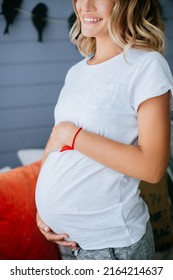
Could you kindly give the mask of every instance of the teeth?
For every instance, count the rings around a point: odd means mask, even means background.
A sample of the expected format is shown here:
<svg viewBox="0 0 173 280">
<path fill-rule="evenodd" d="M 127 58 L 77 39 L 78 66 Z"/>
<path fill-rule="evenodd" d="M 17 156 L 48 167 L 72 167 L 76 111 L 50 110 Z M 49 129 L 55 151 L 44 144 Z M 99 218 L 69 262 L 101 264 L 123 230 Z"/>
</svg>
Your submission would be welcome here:
<svg viewBox="0 0 173 280">
<path fill-rule="evenodd" d="M 100 20 L 101 19 L 97 19 L 85 18 L 84 21 L 87 22 L 99 22 Z"/>
</svg>

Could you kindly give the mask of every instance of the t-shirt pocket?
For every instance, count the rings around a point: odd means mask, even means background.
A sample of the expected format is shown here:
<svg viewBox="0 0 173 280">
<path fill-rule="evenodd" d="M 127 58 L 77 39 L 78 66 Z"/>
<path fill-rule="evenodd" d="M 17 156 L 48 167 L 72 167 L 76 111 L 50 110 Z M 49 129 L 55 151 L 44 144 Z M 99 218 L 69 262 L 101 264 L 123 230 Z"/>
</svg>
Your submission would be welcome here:
<svg viewBox="0 0 173 280">
<path fill-rule="evenodd" d="M 94 86 L 93 86 L 88 95 L 87 101 L 87 105 L 92 108 L 96 110 L 110 110 L 114 107 L 117 95 L 119 90 L 120 84 L 108 83 L 101 83 Z"/>
</svg>

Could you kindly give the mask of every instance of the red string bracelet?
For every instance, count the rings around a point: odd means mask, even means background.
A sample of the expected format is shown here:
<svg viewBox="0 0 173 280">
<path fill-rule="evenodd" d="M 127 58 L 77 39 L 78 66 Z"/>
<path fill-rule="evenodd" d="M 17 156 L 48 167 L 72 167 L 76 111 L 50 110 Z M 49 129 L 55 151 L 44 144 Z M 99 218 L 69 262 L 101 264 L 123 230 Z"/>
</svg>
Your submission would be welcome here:
<svg viewBox="0 0 173 280">
<path fill-rule="evenodd" d="M 72 142 L 72 146 L 63 146 L 60 151 L 61 152 L 68 150 L 74 150 L 74 148 L 75 140 L 78 134 L 82 129 L 81 127 L 80 127 L 75 134 Z"/>
</svg>

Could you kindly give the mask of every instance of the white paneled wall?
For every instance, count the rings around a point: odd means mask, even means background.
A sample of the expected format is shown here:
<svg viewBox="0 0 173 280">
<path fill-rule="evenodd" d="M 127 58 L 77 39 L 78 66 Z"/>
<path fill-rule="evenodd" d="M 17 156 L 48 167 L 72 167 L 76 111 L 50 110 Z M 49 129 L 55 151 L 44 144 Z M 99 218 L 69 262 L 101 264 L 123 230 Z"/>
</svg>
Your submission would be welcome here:
<svg viewBox="0 0 173 280">
<path fill-rule="evenodd" d="M 43 35 L 43 43 L 37 42 L 37 32 L 31 20 L 31 10 L 41 1 L 35 0 L 23 0 L 21 8 L 24 12 L 19 12 L 13 24 L 9 29 L 10 33 L 5 35 L 3 33 L 6 24 L 3 15 L 0 15 L 0 168 L 7 165 L 14 167 L 20 164 L 16 155 L 17 150 L 27 148 L 37 148 L 44 147 L 49 136 L 53 123 L 53 111 L 63 84 L 66 73 L 70 66 L 81 59 L 76 47 L 69 42 L 67 18 L 69 17 L 72 11 L 72 5 L 70 0 L 42 0 L 41 2 L 46 4 L 48 8 L 48 16 L 49 20 Z"/>
<path fill-rule="evenodd" d="M 67 71 L 69 67 L 82 58 L 74 46 L 69 41 L 67 19 L 72 11 L 72 7 L 71 0 L 42 0 L 48 7 L 48 16 L 50 20 L 43 34 L 43 43 L 37 42 L 37 33 L 35 28 L 32 23 L 30 12 L 41 1 L 35 0 L 24 0 L 21 8 L 24 12 L 18 14 L 14 23 L 9 29 L 11 33 L 3 35 L 5 25 L 4 15 L 0 15 L 0 168 L 7 165 L 14 167 L 20 164 L 16 155 L 17 150 L 27 148 L 40 148 L 45 146 L 53 124 L 53 111 Z M 173 0 L 160 0 L 164 7 L 166 22 L 167 50 L 166 57 L 173 72 Z"/>
</svg>

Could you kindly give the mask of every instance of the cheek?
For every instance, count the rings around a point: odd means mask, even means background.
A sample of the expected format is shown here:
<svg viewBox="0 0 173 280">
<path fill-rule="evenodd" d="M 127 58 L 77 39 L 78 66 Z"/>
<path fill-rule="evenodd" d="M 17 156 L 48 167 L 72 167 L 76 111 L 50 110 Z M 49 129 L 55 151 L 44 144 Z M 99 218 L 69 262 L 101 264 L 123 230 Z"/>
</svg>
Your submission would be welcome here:
<svg viewBox="0 0 173 280">
<path fill-rule="evenodd" d="M 75 6 L 77 14 L 79 15 L 80 13 L 80 9 L 78 5 Z"/>
<path fill-rule="evenodd" d="M 81 7 L 79 5 L 75 5 L 76 13 L 77 13 L 79 18 L 80 18 L 81 11 Z"/>
<path fill-rule="evenodd" d="M 101 6 L 103 7 L 100 7 L 100 11 L 107 16 L 110 16 L 112 13 L 114 6 L 113 2 L 109 2 L 111 3 L 108 3 L 104 5 Z"/>
<path fill-rule="evenodd" d="M 80 9 L 80 5 L 78 1 L 76 1 L 78 0 L 74 1 L 74 5 L 76 9 L 77 13 Z"/>
</svg>

